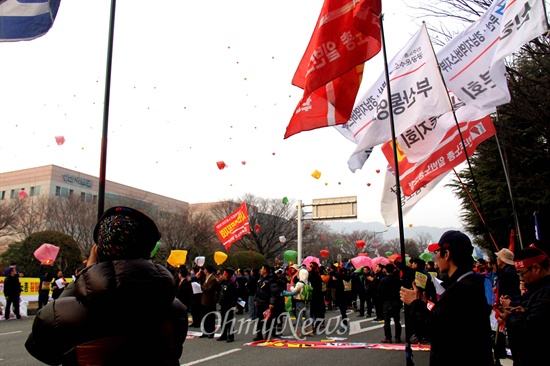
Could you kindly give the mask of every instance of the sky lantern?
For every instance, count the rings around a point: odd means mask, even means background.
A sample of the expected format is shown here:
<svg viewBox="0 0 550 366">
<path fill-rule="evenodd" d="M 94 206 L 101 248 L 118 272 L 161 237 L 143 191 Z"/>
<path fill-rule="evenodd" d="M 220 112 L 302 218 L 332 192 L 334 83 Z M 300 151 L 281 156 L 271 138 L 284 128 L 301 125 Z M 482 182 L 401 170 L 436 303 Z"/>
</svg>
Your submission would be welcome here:
<svg viewBox="0 0 550 366">
<path fill-rule="evenodd" d="M 378 169 L 377 168 L 376 173 L 380 173 L 380 169 Z"/>
<path fill-rule="evenodd" d="M 205 261 L 205 257 L 203 256 L 197 256 L 194 261 L 197 266 L 202 267 L 204 265 Z"/>
<path fill-rule="evenodd" d="M 54 262 L 59 252 L 60 247 L 47 243 L 43 243 L 39 248 L 35 250 L 34 254 L 35 258 L 39 260 L 41 264 L 46 265 L 52 265 Z"/>
<path fill-rule="evenodd" d="M 340 239 L 336 239 L 336 243 L 340 245 L 340 247 L 343 247 L 344 246 L 344 242 Z"/>
<path fill-rule="evenodd" d="M 63 145 L 65 141 L 65 140 L 64 136 L 55 136 L 56 143 L 59 145 Z"/>
<path fill-rule="evenodd" d="M 217 165 L 220 170 L 223 170 L 226 166 L 227 168 L 227 166 L 224 161 L 219 161 L 215 163 L 217 164 Z"/>
<path fill-rule="evenodd" d="M 283 257 L 285 261 L 286 262 L 291 264 L 296 262 L 298 253 L 294 250 L 288 250 L 283 253 Z"/>
<path fill-rule="evenodd" d="M 151 252 L 150 257 L 150 258 L 154 257 L 160 247 L 161 243 L 162 242 L 157 242 L 155 246 Z"/>
<path fill-rule="evenodd" d="M 430 261 L 434 258 L 432 258 L 432 254 L 430 253 L 424 253 L 420 254 L 419 258 L 425 261 L 426 262 Z"/>
<path fill-rule="evenodd" d="M 21 189 L 18 193 L 18 195 L 19 199 L 23 200 L 27 198 L 28 197 L 28 193 L 23 189 Z"/>
<path fill-rule="evenodd" d="M 260 232 L 261 228 L 260 225 L 256 223 L 254 227 L 255 232 Z"/>
<path fill-rule="evenodd" d="M 309 230 L 310 229 L 310 225 L 307 224 L 304 226 L 305 230 Z"/>
<path fill-rule="evenodd" d="M 244 161 L 241 161 L 242 165 L 246 165 L 246 161 L 242 160 Z"/>
<path fill-rule="evenodd" d="M 167 260 L 168 263 L 172 266 L 178 268 L 186 262 L 186 257 L 188 252 L 185 250 L 172 250 Z"/>
<path fill-rule="evenodd" d="M 214 254 L 214 261 L 215 261 L 217 265 L 219 265 L 223 264 L 226 260 L 228 256 L 226 253 L 220 251 L 216 251 Z"/>
<path fill-rule="evenodd" d="M 285 243 L 286 241 L 286 237 L 284 236 L 279 236 L 279 240 L 281 243 Z"/>
<path fill-rule="evenodd" d="M 325 182 L 325 186 L 328 186 L 328 182 Z"/>
<path fill-rule="evenodd" d="M 367 187 L 368 185 L 370 188 L 371 184 L 372 183 L 367 183 Z"/>
<path fill-rule="evenodd" d="M 363 249 L 366 243 L 366 241 L 364 240 L 358 240 L 356 241 L 356 245 L 359 249 Z"/>
<path fill-rule="evenodd" d="M 320 254 L 322 258 L 326 258 L 329 254 L 329 250 L 325 249 L 321 250 L 320 249 Z"/>
<path fill-rule="evenodd" d="M 285 205 L 289 203 L 289 201 L 287 197 L 283 197 L 282 201 L 283 205 L 284 203 Z"/>
<path fill-rule="evenodd" d="M 311 173 L 311 176 L 315 178 L 315 179 L 319 179 L 321 176 L 321 172 L 317 170 L 313 170 L 315 171 Z"/>
</svg>

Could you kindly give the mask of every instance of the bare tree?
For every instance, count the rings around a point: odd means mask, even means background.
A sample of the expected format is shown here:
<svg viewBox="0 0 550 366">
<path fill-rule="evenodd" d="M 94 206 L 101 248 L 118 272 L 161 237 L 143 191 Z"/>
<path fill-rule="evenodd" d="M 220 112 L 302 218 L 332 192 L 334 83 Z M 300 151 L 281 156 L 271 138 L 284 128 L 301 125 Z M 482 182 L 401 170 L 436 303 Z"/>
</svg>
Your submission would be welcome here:
<svg viewBox="0 0 550 366">
<path fill-rule="evenodd" d="M 48 227 L 53 230 L 61 232 L 71 236 L 76 242 L 83 255 L 87 255 L 90 251 L 93 245 L 93 232 L 96 222 L 97 205 L 83 201 L 77 197 L 63 197 L 55 196 L 48 199 Z"/>
<path fill-rule="evenodd" d="M 19 199 L 11 199 L 4 201 L 0 201 L 0 238 L 5 237 L 9 237 L 17 234 L 15 227 L 17 222 L 20 215 L 20 212 L 23 206 L 23 200 Z"/>
<path fill-rule="evenodd" d="M 48 198 L 45 196 L 37 196 L 35 197 L 29 197 L 21 201 L 21 206 L 19 210 L 17 220 L 13 225 L 14 231 L 19 237 L 24 238 L 28 237 L 33 233 L 46 230 L 47 226 L 48 204 Z"/>
</svg>

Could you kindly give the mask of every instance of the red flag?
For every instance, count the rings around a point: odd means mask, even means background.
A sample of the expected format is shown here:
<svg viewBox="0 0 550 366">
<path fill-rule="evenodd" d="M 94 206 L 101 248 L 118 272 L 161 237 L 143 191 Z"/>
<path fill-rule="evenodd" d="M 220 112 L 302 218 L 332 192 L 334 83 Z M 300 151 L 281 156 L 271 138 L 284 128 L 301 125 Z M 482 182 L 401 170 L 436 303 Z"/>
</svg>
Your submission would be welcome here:
<svg viewBox="0 0 550 366">
<path fill-rule="evenodd" d="M 214 228 L 218 237 L 228 252 L 231 245 L 238 240 L 244 235 L 250 233 L 250 225 L 245 201 L 239 207 L 239 208 L 217 223 Z"/>
<path fill-rule="evenodd" d="M 416 163 L 409 162 L 406 156 L 398 146 L 398 156 L 401 186 L 404 195 L 409 196 L 433 180 L 440 175 L 450 170 L 466 160 L 460 136 L 455 125 L 447 133 L 435 151 L 428 157 Z M 459 123 L 469 157 L 473 154 L 478 145 L 485 140 L 495 134 L 495 129 L 491 117 L 488 115 L 481 119 Z M 382 151 L 390 164 L 394 167 L 393 151 L 392 144 L 388 142 L 382 145 Z"/>
<path fill-rule="evenodd" d="M 362 64 L 377 54 L 381 48 L 381 31 L 379 15 L 381 11 L 381 0 L 362 0 L 359 4 L 349 0 L 325 0 L 323 7 L 310 42 L 293 78 L 292 84 L 304 89 L 304 94 L 287 128 L 285 138 L 302 131 L 344 123 L 349 120 L 360 84 L 363 70 Z"/>
<path fill-rule="evenodd" d="M 510 237 L 509 245 L 508 249 L 513 253 L 514 253 L 515 243 L 515 231 L 513 230 L 511 230 Z"/>
</svg>

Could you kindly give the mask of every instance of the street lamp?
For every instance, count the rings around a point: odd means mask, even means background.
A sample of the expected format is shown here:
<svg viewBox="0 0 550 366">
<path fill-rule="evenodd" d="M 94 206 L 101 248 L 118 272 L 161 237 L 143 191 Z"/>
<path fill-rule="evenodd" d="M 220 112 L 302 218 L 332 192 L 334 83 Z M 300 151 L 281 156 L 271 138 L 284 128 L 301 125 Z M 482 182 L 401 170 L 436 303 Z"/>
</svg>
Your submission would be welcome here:
<svg viewBox="0 0 550 366">
<path fill-rule="evenodd" d="M 383 234 L 384 232 L 388 232 L 388 229 L 387 229 L 383 231 L 373 231 L 373 244 L 374 244 L 376 236 L 376 234 Z"/>
</svg>

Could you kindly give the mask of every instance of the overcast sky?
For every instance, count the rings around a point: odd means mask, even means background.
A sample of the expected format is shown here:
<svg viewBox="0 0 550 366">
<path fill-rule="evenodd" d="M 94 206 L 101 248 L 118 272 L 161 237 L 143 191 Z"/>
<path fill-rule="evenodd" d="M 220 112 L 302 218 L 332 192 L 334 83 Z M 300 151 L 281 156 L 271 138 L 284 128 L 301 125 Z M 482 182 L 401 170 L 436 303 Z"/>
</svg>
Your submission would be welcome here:
<svg viewBox="0 0 550 366">
<path fill-rule="evenodd" d="M 221 0 L 217 1 L 171 0 L 117 0 L 108 139 L 106 179 L 191 203 L 216 201 L 252 193 L 260 197 L 296 199 L 308 204 L 315 198 L 358 196 L 358 220 L 383 222 L 380 212 L 380 201 L 386 163 L 380 151 L 376 151 L 364 167 L 354 174 L 347 168 L 347 161 L 355 146 L 332 128 L 303 132 L 283 141 L 285 129 L 303 91 L 291 85 L 291 80 L 310 38 L 322 5 L 323 0 Z M 110 0 L 74 0 L 62 2 L 53 28 L 45 36 L 29 42 L 0 43 L 0 172 L 53 164 L 96 176 L 99 172 Z M 460 228 L 460 205 L 444 181 L 432 193 L 418 204 L 404 219 L 405 224 Z M 389 59 L 395 54 L 420 27 L 420 20 L 413 20 L 405 13 L 412 13 L 400 0 L 384 1 L 384 25 Z M 384 69 L 381 54 L 366 64 L 363 85 L 367 89 Z M 65 136 L 65 143 L 58 147 L 54 136 Z M 223 161 L 229 166 L 219 171 L 216 161 Z M 318 180 L 310 175 L 315 169 L 322 173 Z"/>
</svg>

